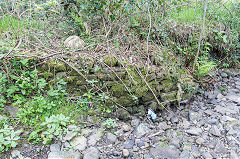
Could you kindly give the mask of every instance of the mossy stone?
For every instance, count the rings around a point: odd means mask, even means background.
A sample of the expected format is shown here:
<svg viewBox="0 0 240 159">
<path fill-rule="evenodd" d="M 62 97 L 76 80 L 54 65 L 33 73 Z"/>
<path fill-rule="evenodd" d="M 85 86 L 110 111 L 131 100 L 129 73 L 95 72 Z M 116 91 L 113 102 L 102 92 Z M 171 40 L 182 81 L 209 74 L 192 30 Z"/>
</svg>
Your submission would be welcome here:
<svg viewBox="0 0 240 159">
<path fill-rule="evenodd" d="M 113 87 L 112 85 L 111 91 L 115 97 L 120 97 L 125 95 L 126 94 L 124 85 L 114 85 Z"/>
<path fill-rule="evenodd" d="M 103 81 L 113 81 L 114 77 L 113 78 L 112 74 L 108 74 L 102 73 L 101 74 L 97 74 L 98 79 L 102 80 Z"/>
<path fill-rule="evenodd" d="M 164 92 L 168 92 L 173 89 L 177 89 L 177 87 L 171 79 L 166 79 L 162 81 L 161 82 L 161 83 L 163 87 Z"/>
<path fill-rule="evenodd" d="M 110 55 L 111 56 L 105 56 L 104 59 L 104 63 L 110 67 L 113 67 L 118 66 L 118 60 L 114 57 Z"/>
<path fill-rule="evenodd" d="M 71 84 L 76 83 L 77 79 L 77 76 L 69 76 L 63 79 L 63 80 L 69 84 Z"/>
<path fill-rule="evenodd" d="M 88 82 L 84 80 L 80 80 L 80 79 L 76 81 L 76 85 L 78 86 L 87 85 L 88 83 Z"/>
<path fill-rule="evenodd" d="M 149 106 L 149 108 L 150 108 L 154 111 L 156 111 L 157 110 L 159 106 L 158 106 L 157 102 L 153 101 Z"/>
<path fill-rule="evenodd" d="M 152 93 L 153 92 L 148 91 L 146 95 L 142 97 L 142 102 L 145 102 L 143 103 L 151 101 L 155 99 Z"/>
<path fill-rule="evenodd" d="M 79 74 L 77 71 L 73 70 L 70 71 L 69 70 L 67 74 L 71 76 L 78 76 Z"/>
<path fill-rule="evenodd" d="M 143 97 L 147 95 L 148 90 L 147 86 L 135 86 L 134 91 L 134 95 L 138 97 L 138 98 Z"/>
<path fill-rule="evenodd" d="M 126 110 L 122 108 L 118 108 L 120 109 L 117 109 L 116 114 L 117 114 L 117 118 L 121 120 L 125 120 L 124 121 L 131 119 L 131 117 L 130 113 Z"/>
<path fill-rule="evenodd" d="M 177 92 L 174 91 L 174 92 L 163 93 L 162 92 L 161 97 L 164 102 L 167 101 L 171 101 L 169 102 L 174 101 L 178 100 L 177 99 Z"/>
<path fill-rule="evenodd" d="M 50 66 L 50 68 L 55 69 L 55 72 L 62 72 L 67 70 L 66 64 L 63 62 L 52 60 L 51 59 L 48 63 Z"/>
<path fill-rule="evenodd" d="M 49 72 L 41 72 L 43 73 L 39 73 L 39 77 L 41 78 L 42 77 L 47 80 L 48 80 L 48 79 L 53 77 L 53 73 Z"/>
<path fill-rule="evenodd" d="M 116 98 L 115 102 L 125 107 L 130 107 L 136 105 L 136 101 L 134 101 L 134 98 L 130 95 L 124 95 L 126 96 L 122 96 L 118 98 Z"/>
</svg>

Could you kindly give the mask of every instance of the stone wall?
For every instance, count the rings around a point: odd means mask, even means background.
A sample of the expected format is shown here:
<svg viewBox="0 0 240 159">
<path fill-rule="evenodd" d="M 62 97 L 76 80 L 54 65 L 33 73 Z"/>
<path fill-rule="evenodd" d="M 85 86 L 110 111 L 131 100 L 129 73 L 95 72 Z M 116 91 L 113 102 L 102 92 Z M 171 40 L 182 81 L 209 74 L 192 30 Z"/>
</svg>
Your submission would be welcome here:
<svg viewBox="0 0 240 159">
<path fill-rule="evenodd" d="M 132 65 L 124 63 L 122 63 L 113 56 L 112 55 L 104 56 L 100 58 L 92 58 L 86 55 L 80 54 L 76 54 L 74 55 L 63 59 L 57 58 L 53 58 L 48 60 L 38 68 L 40 72 L 40 76 L 47 78 L 50 82 L 57 77 L 62 77 L 67 83 L 68 81 L 67 88 L 68 92 L 77 95 L 81 95 L 92 88 L 92 92 L 105 93 L 112 98 L 106 103 L 109 105 L 119 105 L 125 107 L 131 112 L 139 111 L 139 106 L 143 105 L 146 106 L 150 106 L 153 110 L 160 109 L 168 103 L 176 103 L 183 99 L 191 97 L 192 92 L 184 93 L 182 89 L 179 86 L 179 80 L 175 75 L 165 74 L 160 68 L 162 67 L 156 67 L 148 69 L 143 66 Z M 184 76 L 180 80 L 186 82 L 188 86 L 194 88 L 195 86 L 190 77 Z M 92 83 L 94 83 L 94 87 Z"/>
</svg>

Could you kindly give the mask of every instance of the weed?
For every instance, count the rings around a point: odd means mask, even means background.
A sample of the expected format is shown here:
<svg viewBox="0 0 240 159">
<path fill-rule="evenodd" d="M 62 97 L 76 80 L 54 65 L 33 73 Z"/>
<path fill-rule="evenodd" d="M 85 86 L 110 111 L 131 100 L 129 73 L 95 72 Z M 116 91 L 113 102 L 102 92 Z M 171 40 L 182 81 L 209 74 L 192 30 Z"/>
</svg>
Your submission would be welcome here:
<svg viewBox="0 0 240 159">
<path fill-rule="evenodd" d="M 106 129 L 116 128 L 117 125 L 116 120 L 115 120 L 111 118 L 110 118 L 106 120 L 102 123 L 103 127 L 108 128 Z"/>
<path fill-rule="evenodd" d="M 21 132 L 21 130 L 19 130 L 15 131 L 13 127 L 6 124 L 5 125 L 4 123 L 3 128 L 0 129 L 0 151 L 2 152 L 6 151 L 10 148 L 13 148 L 17 146 L 18 144 L 18 142 L 17 141 L 21 138 L 18 136 Z"/>
<path fill-rule="evenodd" d="M 66 125 L 70 122 L 70 118 L 69 117 L 65 117 L 63 114 L 59 114 L 57 115 L 53 115 L 48 118 L 45 119 L 47 120 L 40 125 L 46 130 L 42 132 L 43 143 L 46 144 L 50 142 L 55 138 L 62 139 L 63 135 L 66 134 L 67 130 Z"/>
</svg>

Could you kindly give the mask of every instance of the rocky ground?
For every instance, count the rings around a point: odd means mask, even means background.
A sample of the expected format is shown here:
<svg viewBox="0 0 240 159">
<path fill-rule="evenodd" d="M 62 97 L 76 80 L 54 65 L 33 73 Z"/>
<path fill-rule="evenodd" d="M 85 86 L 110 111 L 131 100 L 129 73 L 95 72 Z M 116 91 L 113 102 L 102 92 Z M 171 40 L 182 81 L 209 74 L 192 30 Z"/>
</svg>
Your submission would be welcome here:
<svg viewBox="0 0 240 159">
<path fill-rule="evenodd" d="M 11 155 L 14 159 L 22 156 L 33 158 L 64 159 L 68 158 L 81 159 L 96 159 L 100 158 L 105 159 L 118 159 L 122 158 L 135 159 L 183 158 L 181 159 L 208 158 L 225 158 L 238 159 L 240 156 L 240 83 L 240 74 L 229 71 L 219 73 L 221 74 L 217 78 L 218 81 L 213 90 L 195 95 L 191 101 L 181 105 L 182 106 L 172 108 L 169 112 L 165 111 L 157 113 L 157 118 L 154 122 L 148 117 L 144 117 L 140 118 L 134 117 L 130 120 L 126 122 L 121 121 L 117 121 L 117 128 L 108 130 L 95 126 L 87 127 L 76 132 L 72 130 L 60 141 L 56 141 L 56 143 L 51 145 L 40 147 L 30 147 L 26 143 L 26 148 L 17 149 L 12 151 Z"/>
</svg>

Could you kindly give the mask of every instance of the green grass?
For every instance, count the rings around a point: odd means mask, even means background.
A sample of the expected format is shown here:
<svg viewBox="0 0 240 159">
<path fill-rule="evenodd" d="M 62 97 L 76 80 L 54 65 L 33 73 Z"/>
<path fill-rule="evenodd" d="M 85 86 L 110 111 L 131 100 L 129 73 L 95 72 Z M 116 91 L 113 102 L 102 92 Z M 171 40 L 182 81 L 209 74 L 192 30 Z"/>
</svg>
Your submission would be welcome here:
<svg viewBox="0 0 240 159">
<path fill-rule="evenodd" d="M 203 13 L 202 7 L 190 8 L 192 7 L 183 6 L 179 8 L 177 8 L 173 10 L 172 11 L 169 16 L 170 16 L 170 18 L 178 21 L 183 22 L 193 23 L 201 20 Z"/>
<path fill-rule="evenodd" d="M 0 31 L 1 33 L 5 31 L 9 31 L 17 33 L 19 30 L 20 32 L 20 29 L 24 27 L 24 22 L 13 17 L 9 16 L 6 16 L 0 19 Z"/>
</svg>

